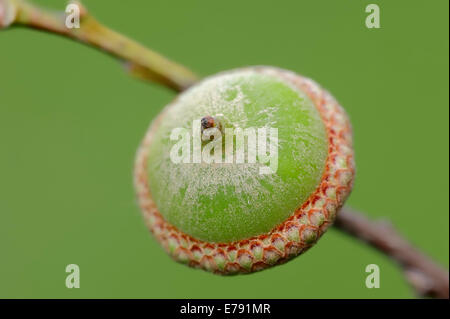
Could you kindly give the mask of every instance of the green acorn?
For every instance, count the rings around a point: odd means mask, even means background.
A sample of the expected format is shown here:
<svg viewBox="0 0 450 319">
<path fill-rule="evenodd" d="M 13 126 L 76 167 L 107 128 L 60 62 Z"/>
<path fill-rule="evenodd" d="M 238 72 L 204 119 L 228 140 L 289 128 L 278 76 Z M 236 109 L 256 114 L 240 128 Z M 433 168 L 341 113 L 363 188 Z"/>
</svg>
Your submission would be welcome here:
<svg viewBox="0 0 450 319">
<path fill-rule="evenodd" d="M 135 170 L 135 183 L 141 208 L 148 227 L 167 252 L 177 261 L 220 274 L 249 273 L 285 262 L 310 248 L 333 222 L 337 212 L 351 191 L 354 174 L 354 165 L 351 126 L 344 111 L 329 93 L 320 88 L 315 82 L 292 72 L 272 67 L 259 66 L 228 71 L 207 78 L 182 93 L 160 113 L 151 125 L 138 151 Z"/>
</svg>

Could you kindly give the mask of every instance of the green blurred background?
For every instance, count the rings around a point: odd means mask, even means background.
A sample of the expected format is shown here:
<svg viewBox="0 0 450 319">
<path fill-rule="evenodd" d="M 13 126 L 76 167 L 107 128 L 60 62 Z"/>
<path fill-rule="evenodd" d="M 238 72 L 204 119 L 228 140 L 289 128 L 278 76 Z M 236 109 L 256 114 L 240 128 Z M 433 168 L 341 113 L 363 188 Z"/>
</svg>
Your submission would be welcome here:
<svg viewBox="0 0 450 319">
<path fill-rule="evenodd" d="M 314 249 L 285 265 L 246 276 L 222 277 L 174 263 L 147 232 L 137 207 L 132 182 L 132 169 L 136 149 L 151 120 L 176 95 L 166 88 L 137 81 L 127 76 L 115 60 L 95 50 L 53 35 L 17 28 L 0 34 L 0 297 L 93 298 L 414 298 L 399 268 L 383 255 L 334 229 L 329 230 Z M 447 267 L 449 262 L 449 186 L 448 1 L 382 1 L 378 0 L 328 1 L 152 1 L 86 0 L 85 4 L 100 21 L 204 75 L 241 66 L 263 64 L 283 67 L 313 78 L 330 90 L 347 110 L 353 122 L 357 165 L 355 188 L 347 204 L 375 218 L 387 217 L 408 238 L 429 255 Z M 368 3 L 377 3 L 381 10 L 381 29 L 367 29 L 365 8 Z M 367 289 L 365 267 L 373 262 L 381 267 L 381 289 Z M 81 271 L 81 289 L 67 289 L 65 267 L 71 263 L 79 264 Z M 65 1 L 34 1 L 50 7 L 64 9 Z"/>
</svg>

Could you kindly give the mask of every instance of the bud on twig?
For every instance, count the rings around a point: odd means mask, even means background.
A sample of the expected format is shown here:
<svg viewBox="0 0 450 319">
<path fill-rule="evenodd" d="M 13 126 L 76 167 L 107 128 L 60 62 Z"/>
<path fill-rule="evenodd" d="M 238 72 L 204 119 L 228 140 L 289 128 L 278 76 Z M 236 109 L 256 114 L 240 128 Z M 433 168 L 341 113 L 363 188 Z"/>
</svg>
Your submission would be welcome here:
<svg viewBox="0 0 450 319">
<path fill-rule="evenodd" d="M 15 1 L 16 0 L 0 0 L 0 29 L 6 28 L 10 26 L 15 20 L 17 15 L 17 7 Z"/>
</svg>

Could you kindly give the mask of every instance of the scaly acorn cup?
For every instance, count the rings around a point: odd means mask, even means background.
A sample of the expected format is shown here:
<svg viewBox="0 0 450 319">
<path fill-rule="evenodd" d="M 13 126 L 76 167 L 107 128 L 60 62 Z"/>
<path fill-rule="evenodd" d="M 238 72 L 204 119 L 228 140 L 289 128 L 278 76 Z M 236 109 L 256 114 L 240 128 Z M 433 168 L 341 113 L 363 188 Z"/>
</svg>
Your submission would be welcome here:
<svg viewBox="0 0 450 319">
<path fill-rule="evenodd" d="M 346 113 L 330 94 L 313 81 L 289 71 L 273 67 L 259 66 L 228 71 L 207 78 L 180 94 L 152 123 L 138 151 L 135 168 L 135 184 L 145 223 L 170 256 L 179 262 L 219 274 L 249 273 L 283 263 L 304 252 L 313 245 L 333 222 L 338 211 L 351 191 L 354 177 L 354 159 L 351 127 Z M 208 133 L 211 129 L 224 133 L 224 137 Z M 245 141 L 237 137 L 239 132 L 246 132 Z M 227 131 L 236 134 L 227 140 Z M 261 133 L 260 128 L 266 128 L 266 135 Z M 204 138 L 196 143 L 195 136 Z M 257 140 L 255 148 L 249 146 Z M 249 160 L 256 157 L 257 162 Z"/>
</svg>

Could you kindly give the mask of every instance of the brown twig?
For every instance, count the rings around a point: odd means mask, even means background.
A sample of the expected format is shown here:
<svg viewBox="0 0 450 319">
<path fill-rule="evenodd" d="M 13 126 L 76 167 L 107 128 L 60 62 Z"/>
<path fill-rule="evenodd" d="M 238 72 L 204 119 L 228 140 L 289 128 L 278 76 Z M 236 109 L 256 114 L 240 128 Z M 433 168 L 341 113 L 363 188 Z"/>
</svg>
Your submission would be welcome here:
<svg viewBox="0 0 450 319">
<path fill-rule="evenodd" d="M 23 0 L 0 0 L 0 29 L 16 25 L 34 28 L 68 37 L 104 51 L 126 62 L 129 70 L 132 74 L 145 80 L 154 81 L 178 91 L 182 91 L 198 81 L 197 77 L 190 71 L 184 67 L 171 61 L 157 53 L 122 35 L 103 26 L 94 19 L 81 4 L 77 3 L 81 8 L 80 29 L 70 29 L 66 27 L 64 13 L 53 12 L 34 6 Z M 449 277 L 448 272 L 436 264 L 430 259 L 415 248 L 402 237 L 387 223 L 370 221 L 361 214 L 353 212 L 345 207 L 338 215 L 335 225 L 340 229 L 361 240 L 365 241 L 398 262 L 403 268 L 407 279 L 412 285 L 419 295 L 441 298 L 449 298 Z"/>
<path fill-rule="evenodd" d="M 420 296 L 424 296 L 438 298 L 449 298 L 449 273 L 412 245 L 398 233 L 395 230 L 389 222 L 381 221 L 371 221 L 362 214 L 353 211 L 345 206 L 338 214 L 335 222 L 335 226 L 340 229 L 357 238 L 366 242 L 399 263 L 403 270 L 407 280 L 413 287 Z"/>
</svg>

